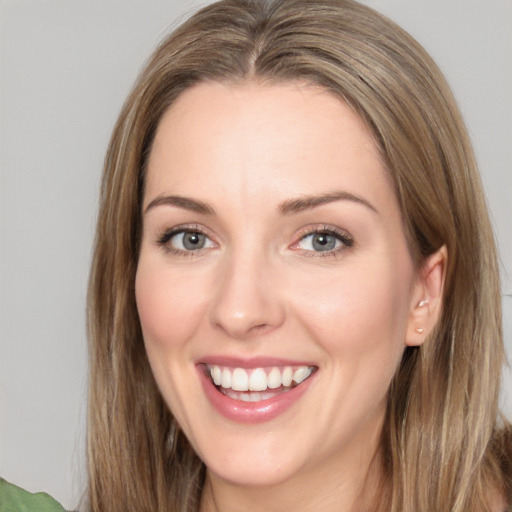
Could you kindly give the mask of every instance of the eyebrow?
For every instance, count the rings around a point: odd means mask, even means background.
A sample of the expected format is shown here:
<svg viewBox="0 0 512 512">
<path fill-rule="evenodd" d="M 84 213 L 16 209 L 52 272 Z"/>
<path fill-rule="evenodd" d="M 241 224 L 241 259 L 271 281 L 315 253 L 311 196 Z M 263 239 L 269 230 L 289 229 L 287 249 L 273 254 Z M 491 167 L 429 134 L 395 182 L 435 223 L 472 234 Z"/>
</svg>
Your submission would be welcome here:
<svg viewBox="0 0 512 512">
<path fill-rule="evenodd" d="M 166 205 L 170 206 L 174 206 L 201 214 L 206 215 L 212 215 L 214 212 L 213 208 L 201 201 L 181 196 L 173 195 L 168 196 L 160 196 L 151 201 L 144 211 L 145 214 L 150 210 L 158 206 Z"/>
<path fill-rule="evenodd" d="M 314 195 L 306 195 L 284 201 L 278 205 L 277 210 L 280 215 L 291 215 L 315 208 L 315 207 L 342 200 L 351 201 L 365 206 L 377 214 L 378 210 L 367 200 L 357 195 L 344 191 L 336 191 L 327 193 Z M 214 209 L 208 204 L 198 200 L 176 195 L 170 195 L 168 196 L 159 196 L 151 201 L 144 211 L 146 213 L 153 208 L 164 205 L 173 206 L 205 215 L 211 215 L 215 213 Z"/>
<path fill-rule="evenodd" d="M 359 196 L 346 191 L 336 191 L 327 193 L 307 196 L 307 195 L 285 201 L 280 204 L 277 209 L 281 215 L 289 215 L 312 209 L 319 206 L 338 201 L 343 200 L 351 201 L 365 206 L 374 212 L 378 214 L 378 210 L 367 200 Z"/>
</svg>

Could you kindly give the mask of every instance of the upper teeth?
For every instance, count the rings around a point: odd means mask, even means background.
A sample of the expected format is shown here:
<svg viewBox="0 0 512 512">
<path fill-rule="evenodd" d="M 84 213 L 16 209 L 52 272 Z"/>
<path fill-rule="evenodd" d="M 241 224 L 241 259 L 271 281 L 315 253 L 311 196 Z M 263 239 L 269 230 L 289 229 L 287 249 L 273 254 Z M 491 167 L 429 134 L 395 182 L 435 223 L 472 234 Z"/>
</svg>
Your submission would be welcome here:
<svg viewBox="0 0 512 512">
<path fill-rule="evenodd" d="M 238 391 L 263 391 L 268 388 L 275 389 L 282 386 L 287 387 L 291 386 L 292 382 L 299 384 L 310 376 L 313 369 L 312 367 L 304 366 L 294 368 L 287 366 L 282 369 L 275 367 L 269 369 L 259 368 L 249 370 L 242 368 L 233 368 L 214 366 L 209 366 L 209 371 L 213 381 L 216 385 Z"/>
</svg>

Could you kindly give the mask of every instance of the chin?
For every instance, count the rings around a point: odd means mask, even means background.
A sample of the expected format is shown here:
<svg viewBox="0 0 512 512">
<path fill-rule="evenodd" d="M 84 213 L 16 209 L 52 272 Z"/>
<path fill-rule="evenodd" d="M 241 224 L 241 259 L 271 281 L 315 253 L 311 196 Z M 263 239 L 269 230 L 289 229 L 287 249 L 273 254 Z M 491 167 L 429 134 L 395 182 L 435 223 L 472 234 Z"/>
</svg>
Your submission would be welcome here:
<svg viewBox="0 0 512 512">
<path fill-rule="evenodd" d="M 253 462 L 253 460 L 246 459 L 238 461 L 231 461 L 230 465 L 210 464 L 206 464 L 207 470 L 217 478 L 235 486 L 252 487 L 269 487 L 281 484 L 292 477 L 296 473 L 298 468 L 294 468 L 289 464 L 284 464 L 273 460 Z"/>
<path fill-rule="evenodd" d="M 206 436 L 200 434 L 200 438 L 191 439 L 193 446 L 209 472 L 217 478 L 236 486 L 271 486 L 279 484 L 302 472 L 310 459 L 307 454 L 308 450 L 307 442 L 299 442 L 297 438 L 291 442 L 287 441 L 291 436 L 279 431 L 278 427 L 274 424 L 274 430 L 269 426 L 259 429 L 243 428 L 242 432 L 227 428 L 221 429 L 212 428 Z M 213 444 L 212 439 L 217 440 Z M 297 445 L 303 449 L 297 449 Z"/>
</svg>

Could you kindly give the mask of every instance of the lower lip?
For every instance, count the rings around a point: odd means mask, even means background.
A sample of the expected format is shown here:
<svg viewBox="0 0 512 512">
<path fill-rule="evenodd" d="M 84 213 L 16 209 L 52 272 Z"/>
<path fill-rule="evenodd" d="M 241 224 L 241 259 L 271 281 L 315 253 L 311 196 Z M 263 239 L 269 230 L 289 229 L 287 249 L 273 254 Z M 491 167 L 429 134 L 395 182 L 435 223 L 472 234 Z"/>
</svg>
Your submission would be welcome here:
<svg viewBox="0 0 512 512">
<path fill-rule="evenodd" d="M 308 389 L 314 374 L 299 385 L 286 392 L 280 393 L 274 397 L 256 402 L 246 402 L 230 398 L 218 390 L 204 370 L 204 368 L 201 364 L 198 368 L 202 385 L 206 395 L 210 402 L 219 413 L 228 419 L 240 423 L 253 424 L 269 421 L 284 413 L 296 403 Z"/>
</svg>

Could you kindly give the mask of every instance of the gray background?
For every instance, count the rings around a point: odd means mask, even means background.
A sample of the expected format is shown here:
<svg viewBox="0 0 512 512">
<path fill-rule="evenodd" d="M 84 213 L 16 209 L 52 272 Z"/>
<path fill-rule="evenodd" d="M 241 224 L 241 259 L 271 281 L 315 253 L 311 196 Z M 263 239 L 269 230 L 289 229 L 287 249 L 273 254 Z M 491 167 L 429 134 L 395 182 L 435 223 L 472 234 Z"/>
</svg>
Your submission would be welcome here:
<svg viewBox="0 0 512 512">
<path fill-rule="evenodd" d="M 32 491 L 46 490 L 68 507 L 74 506 L 82 488 L 83 477 L 86 380 L 86 352 L 84 328 L 85 293 L 97 203 L 97 192 L 103 156 L 113 124 L 124 99 L 144 60 L 164 34 L 198 4 L 187 0 L 165 1 L 4 0 L 0 4 L 0 449 L 0 475 Z M 512 0 L 369 0 L 365 1 L 408 29 L 432 54 L 452 83 L 474 141 L 499 241 L 503 268 L 504 293 L 512 294 L 512 92 Z M 506 341 L 512 354 L 512 296 L 504 297 Z M 503 402 L 508 415 L 512 417 L 512 377 L 507 372 Z"/>
</svg>

